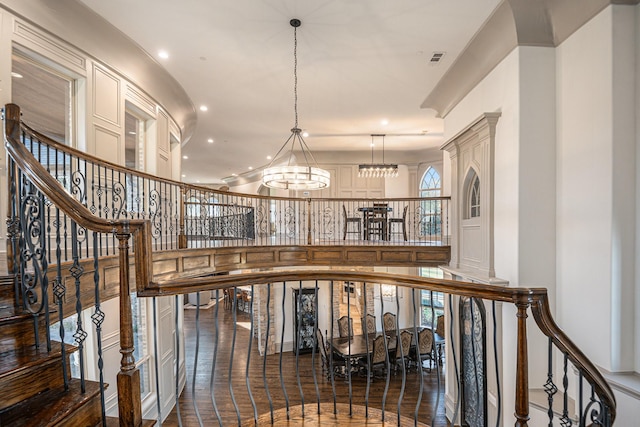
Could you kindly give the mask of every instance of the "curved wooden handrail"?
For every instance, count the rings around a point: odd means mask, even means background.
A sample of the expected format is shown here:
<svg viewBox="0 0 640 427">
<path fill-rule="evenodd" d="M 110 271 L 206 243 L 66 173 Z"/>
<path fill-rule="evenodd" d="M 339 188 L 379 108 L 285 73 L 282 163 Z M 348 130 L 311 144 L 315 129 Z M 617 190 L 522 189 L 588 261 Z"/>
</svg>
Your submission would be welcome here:
<svg viewBox="0 0 640 427">
<path fill-rule="evenodd" d="M 540 295 L 546 295 L 546 288 L 510 288 L 483 284 L 388 273 L 336 270 L 306 269 L 304 270 L 281 270 L 254 272 L 232 275 L 223 275 L 192 278 L 177 278 L 165 281 L 155 282 L 153 286 L 148 287 L 141 295 L 146 296 L 160 296 L 180 294 L 219 289 L 235 286 L 249 285 L 259 283 L 269 283 L 289 281 L 332 280 L 377 283 L 392 285 L 407 286 L 422 290 L 430 290 L 463 296 L 506 302 L 515 302 L 524 298 L 532 300 Z"/>
<path fill-rule="evenodd" d="M 22 122 L 21 126 L 26 132 L 41 141 L 46 141 L 47 145 L 60 151 L 82 159 L 103 165 L 116 171 L 147 179 L 181 187 L 188 197 L 190 191 L 207 193 L 212 192 L 226 194 L 230 196 L 269 200 L 288 200 L 307 201 L 307 200 L 335 202 L 342 201 L 375 200 L 373 199 L 333 198 L 284 197 L 286 196 L 265 196 L 256 194 L 240 193 L 210 188 L 193 184 L 176 181 L 166 178 L 159 177 L 142 171 L 133 170 L 97 157 L 74 148 L 55 141 Z M 442 196 L 438 197 L 425 197 L 383 198 L 391 202 L 396 201 L 444 200 L 450 200 L 450 196 Z"/>
<path fill-rule="evenodd" d="M 553 341 L 553 342 L 569 359 L 595 389 L 595 394 L 601 398 L 610 412 L 603 415 L 609 418 L 610 423 L 605 425 L 612 425 L 616 415 L 616 401 L 614 393 L 604 378 L 599 373 L 597 368 L 560 328 L 554 320 L 551 313 L 548 299 L 548 295 L 545 293 L 536 297 L 532 303 L 531 308 L 536 323 L 542 332 Z"/>
<path fill-rule="evenodd" d="M 94 216 L 88 209 L 68 193 L 66 189 L 40 164 L 20 141 L 20 131 L 21 127 L 19 106 L 8 103 L 5 107 L 5 146 L 9 154 L 15 163 L 21 170 L 50 201 L 80 226 L 92 231 L 103 233 L 128 234 L 134 235 L 136 259 L 135 265 L 137 288 L 145 287 L 150 283 L 152 276 L 151 259 L 145 259 L 144 255 L 151 246 L 151 229 L 149 220 L 126 219 L 110 220 Z M 43 136 L 45 140 L 50 141 L 49 138 Z"/>
</svg>

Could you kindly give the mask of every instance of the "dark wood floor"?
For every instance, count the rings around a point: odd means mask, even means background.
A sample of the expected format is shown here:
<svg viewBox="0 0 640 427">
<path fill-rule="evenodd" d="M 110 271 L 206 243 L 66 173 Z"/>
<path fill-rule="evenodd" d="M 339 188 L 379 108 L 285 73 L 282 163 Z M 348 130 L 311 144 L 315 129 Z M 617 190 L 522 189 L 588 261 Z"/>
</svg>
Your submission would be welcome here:
<svg viewBox="0 0 640 427">
<path fill-rule="evenodd" d="M 360 405 L 365 405 L 366 377 L 352 375 L 351 394 L 353 418 L 349 421 L 349 384 L 342 378 L 336 378 L 335 386 L 339 417 L 326 417 L 327 407 L 332 413 L 333 405 L 332 383 L 322 374 L 320 356 L 316 354 L 314 363 L 312 354 L 299 355 L 297 362 L 294 352 L 284 352 L 282 356 L 282 367 L 286 392 L 288 396 L 292 419 L 288 422 L 282 422 L 282 412 L 286 413 L 286 402 L 279 375 L 280 355 L 276 354 L 266 357 L 266 378 L 275 413 L 275 425 L 300 425 L 304 395 L 304 422 L 313 425 L 364 425 Z M 263 374 L 263 358 L 259 355 L 254 338 L 250 356 L 250 362 L 247 376 L 247 364 L 249 332 L 249 316 L 241 312 L 237 314 L 236 342 L 233 354 L 230 380 L 229 362 L 233 340 L 233 315 L 220 302 L 218 313 L 219 331 L 219 341 L 213 385 L 215 400 L 224 426 L 238 425 L 239 421 L 230 390 L 232 389 L 242 425 L 254 425 L 254 415 L 259 418 L 258 425 L 265 425 L 264 419 L 270 420 L 270 406 L 265 389 Z M 214 317 L 216 311 L 215 307 L 200 311 L 200 348 L 195 379 L 196 404 L 204 426 L 219 425 L 213 409 L 210 387 L 215 334 Z M 194 358 L 196 339 L 196 310 L 185 310 L 185 328 L 187 384 L 180 398 L 180 413 L 183 426 L 199 426 L 193 399 Z M 448 426 L 444 413 L 444 377 L 440 366 L 440 388 L 436 369 L 423 372 L 424 388 L 418 419 L 422 425 Z M 400 402 L 400 413 L 402 417 L 410 417 L 413 426 L 413 419 L 420 388 L 420 377 L 414 369 L 408 374 L 403 397 Z M 397 425 L 398 403 L 403 375 L 390 375 L 390 385 L 385 406 L 385 425 Z M 368 425 L 379 425 L 385 379 L 376 379 L 371 383 L 368 402 L 370 409 Z M 179 426 L 175 408 L 163 425 L 170 426 Z M 257 408 L 255 415 L 248 391 L 247 378 L 250 382 L 251 390 Z M 321 421 L 315 416 L 321 403 L 323 416 Z M 313 373 L 315 369 L 319 391 L 316 395 Z M 300 387 L 295 373 L 299 371 Z M 435 418 L 432 425 L 432 418 L 435 410 Z"/>
</svg>

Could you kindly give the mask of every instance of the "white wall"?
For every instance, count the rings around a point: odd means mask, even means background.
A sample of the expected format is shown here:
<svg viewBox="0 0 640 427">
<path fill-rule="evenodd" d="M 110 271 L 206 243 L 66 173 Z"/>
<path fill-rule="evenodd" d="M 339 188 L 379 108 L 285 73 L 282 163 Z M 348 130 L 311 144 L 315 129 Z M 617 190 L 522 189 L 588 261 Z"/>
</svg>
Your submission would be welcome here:
<svg viewBox="0 0 640 427">
<path fill-rule="evenodd" d="M 634 97 L 629 88 L 634 86 L 633 15 L 628 7 L 608 7 L 558 47 L 558 310 L 560 323 L 574 340 L 596 364 L 612 371 L 633 370 L 633 304 L 635 212 L 635 156 Z M 600 59 L 593 62 L 593 52 L 598 52 Z M 592 336 L 601 336 L 603 340 L 594 340 Z M 585 318 L 584 313 L 596 314 Z"/>
<path fill-rule="evenodd" d="M 494 209 L 494 264 L 496 275 L 518 286 L 518 220 L 517 216 L 518 196 L 518 166 L 519 106 L 518 74 L 519 70 L 519 49 L 512 52 L 445 117 L 445 141 L 450 139 L 485 112 L 502 112 L 496 128 L 495 146 Z M 503 347 L 506 353 L 503 362 L 505 377 L 503 383 L 503 417 L 506 425 L 512 424 L 515 392 L 513 377 L 515 373 L 515 314 L 506 303 L 503 307 Z M 454 402 L 453 390 L 448 389 L 447 401 Z M 452 374 L 447 376 L 447 381 L 456 381 Z M 445 177 L 445 181 L 451 182 L 451 177 Z"/>
<path fill-rule="evenodd" d="M 637 191 L 639 155 L 636 149 L 639 136 L 636 124 L 639 118 L 636 106 L 640 93 L 637 89 L 637 66 L 640 19 L 638 6 L 610 6 L 577 31 L 557 48 L 519 47 L 509 55 L 445 117 L 445 132 L 447 140 L 483 112 L 500 111 L 502 115 L 497 125 L 495 159 L 495 273 L 515 286 L 542 286 L 548 288 L 558 323 L 578 346 L 598 365 L 612 371 L 638 371 L 639 361 L 638 282 L 634 268 L 640 260 L 636 254 Z M 505 423 L 512 423 L 513 374 L 515 370 L 515 309 L 506 303 L 503 308 L 504 395 Z M 538 370 L 535 348 L 540 333 L 532 333 L 529 337 L 536 336 L 529 344 L 532 373 Z M 629 399 L 621 399 L 619 409 L 622 419 L 633 419 Z M 530 388 L 540 388 L 531 376 Z M 447 173 L 449 158 L 442 169 Z"/>
</svg>

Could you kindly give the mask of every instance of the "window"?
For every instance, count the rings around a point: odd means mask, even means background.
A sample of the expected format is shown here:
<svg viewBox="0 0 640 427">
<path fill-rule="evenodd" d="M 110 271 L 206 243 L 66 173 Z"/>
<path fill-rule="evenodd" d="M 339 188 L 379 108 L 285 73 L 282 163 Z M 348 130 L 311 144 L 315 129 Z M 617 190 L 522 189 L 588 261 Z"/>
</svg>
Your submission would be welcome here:
<svg viewBox="0 0 640 427">
<path fill-rule="evenodd" d="M 420 317 L 421 326 L 436 327 L 436 320 L 438 316 L 444 314 L 444 293 L 426 290 L 421 290 L 420 306 L 421 312 L 421 319 Z M 443 278 L 443 272 L 439 268 L 429 267 L 422 267 L 419 272 L 421 277 L 438 278 Z"/>
<path fill-rule="evenodd" d="M 466 181 L 467 195 L 466 200 L 467 206 L 465 218 L 467 219 L 480 217 L 480 181 L 478 176 L 475 171 L 471 169 L 468 176 Z"/>
<path fill-rule="evenodd" d="M 420 226 L 420 236 L 428 236 L 439 235 L 441 231 L 442 209 L 442 204 L 441 200 L 423 200 L 417 212 L 419 216 Z M 420 197 L 441 197 L 441 181 L 440 176 L 434 167 L 429 167 L 423 176 L 420 185 Z"/>
<path fill-rule="evenodd" d="M 72 137 L 73 97 L 74 79 L 25 56 L 15 50 L 12 56 L 12 102 L 20 106 L 24 122 L 32 127 L 52 139 L 63 144 L 71 145 Z"/>
<path fill-rule="evenodd" d="M 145 124 L 143 119 L 134 114 L 129 110 L 125 110 L 125 166 L 131 169 L 142 170 L 142 155 L 141 151 L 144 146 L 145 136 Z"/>
<path fill-rule="evenodd" d="M 420 197 L 439 197 L 441 194 L 441 181 L 440 176 L 436 170 L 432 167 L 429 167 L 423 176 L 420 186 Z"/>
</svg>

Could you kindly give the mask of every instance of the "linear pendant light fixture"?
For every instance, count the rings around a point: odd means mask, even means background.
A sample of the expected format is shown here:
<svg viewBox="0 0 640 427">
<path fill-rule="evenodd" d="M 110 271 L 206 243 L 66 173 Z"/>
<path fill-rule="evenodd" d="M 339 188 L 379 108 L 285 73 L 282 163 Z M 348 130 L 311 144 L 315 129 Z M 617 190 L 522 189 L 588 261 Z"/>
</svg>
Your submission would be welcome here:
<svg viewBox="0 0 640 427">
<path fill-rule="evenodd" d="M 326 188 L 330 183 L 330 175 L 328 171 L 319 168 L 315 159 L 301 135 L 301 130 L 298 126 L 297 97 L 297 29 L 301 24 L 300 19 L 291 19 L 290 24 L 294 29 L 294 103 L 295 123 L 290 135 L 268 166 L 263 171 L 263 184 L 271 188 L 297 190 L 314 190 Z M 298 143 L 305 165 L 293 164 L 295 144 Z M 285 165 L 277 165 L 283 163 L 285 148 L 290 144 L 289 157 Z"/>
<path fill-rule="evenodd" d="M 398 177 L 398 164 L 386 164 L 384 161 L 384 140 L 385 134 L 372 134 L 371 151 L 371 164 L 360 164 L 358 177 L 369 178 Z M 382 163 L 374 163 L 374 137 L 382 137 Z"/>
</svg>

